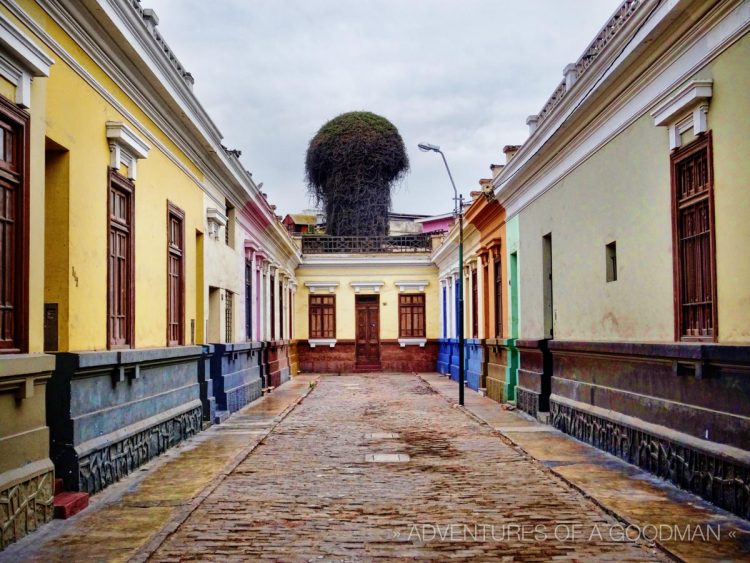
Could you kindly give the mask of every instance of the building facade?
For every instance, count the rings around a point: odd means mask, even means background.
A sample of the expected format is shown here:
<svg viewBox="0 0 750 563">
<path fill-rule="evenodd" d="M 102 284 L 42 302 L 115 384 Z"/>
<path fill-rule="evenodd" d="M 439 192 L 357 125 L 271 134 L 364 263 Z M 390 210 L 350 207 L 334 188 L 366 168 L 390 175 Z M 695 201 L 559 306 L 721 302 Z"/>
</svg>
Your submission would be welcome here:
<svg viewBox="0 0 750 563">
<path fill-rule="evenodd" d="M 749 411 L 745 402 L 750 364 L 750 290 L 745 282 L 749 262 L 738 258 L 748 237 L 750 167 L 739 155 L 746 153 L 750 128 L 748 86 L 750 79 L 750 5 L 746 2 L 632 0 L 624 2 L 579 60 L 565 68 L 563 80 L 540 113 L 529 118 L 530 136 L 493 182 L 496 195 L 508 215 L 506 231 L 517 233 L 517 247 L 511 251 L 511 269 L 518 271 L 520 293 L 511 309 L 519 325 L 517 346 L 520 354 L 517 404 L 532 415 L 550 416 L 552 425 L 640 466 L 745 517 L 750 513 L 747 491 L 750 475 Z"/>
<path fill-rule="evenodd" d="M 220 133 L 191 90 L 194 81 L 160 35 L 156 14 L 137 3 L 108 0 L 74 3 L 28 0 L 0 5 L 0 120 L 2 128 L 0 171 L 2 189 L 0 273 L 0 477 L 0 548 L 51 519 L 56 478 L 67 491 L 97 492 L 210 423 L 235 410 L 287 379 L 294 367 L 291 318 L 300 252 L 239 160 L 239 153 L 222 147 Z"/>
</svg>

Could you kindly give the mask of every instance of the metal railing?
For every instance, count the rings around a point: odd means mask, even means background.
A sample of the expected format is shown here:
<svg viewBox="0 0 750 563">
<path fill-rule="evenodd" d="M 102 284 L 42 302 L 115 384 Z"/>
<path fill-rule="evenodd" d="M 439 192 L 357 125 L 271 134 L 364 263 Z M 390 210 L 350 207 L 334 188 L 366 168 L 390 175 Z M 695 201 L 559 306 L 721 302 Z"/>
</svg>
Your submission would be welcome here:
<svg viewBox="0 0 750 563">
<path fill-rule="evenodd" d="M 302 254 L 311 254 L 348 253 L 354 254 L 377 253 L 412 253 L 423 252 L 427 253 L 432 251 L 432 236 L 436 233 L 418 233 L 395 236 L 330 236 L 324 235 L 302 236 Z"/>
</svg>

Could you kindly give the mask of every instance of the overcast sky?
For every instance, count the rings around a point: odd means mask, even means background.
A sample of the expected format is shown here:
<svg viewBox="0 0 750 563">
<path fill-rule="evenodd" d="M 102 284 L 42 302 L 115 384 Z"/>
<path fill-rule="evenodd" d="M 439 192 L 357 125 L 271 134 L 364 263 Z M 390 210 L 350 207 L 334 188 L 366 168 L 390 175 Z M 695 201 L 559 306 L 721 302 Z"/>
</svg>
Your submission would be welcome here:
<svg viewBox="0 0 750 563">
<path fill-rule="evenodd" d="M 385 116 L 401 131 L 409 156 L 412 170 L 394 193 L 394 212 L 437 214 L 452 210 L 452 191 L 439 155 L 419 152 L 416 144 L 423 141 L 442 146 L 460 191 L 477 190 L 478 179 L 490 176 L 489 164 L 504 162 L 502 146 L 522 143 L 527 136 L 526 116 L 538 113 L 562 77 L 562 68 L 579 57 L 621 0 L 142 0 L 142 6 L 156 9 L 161 33 L 188 71 L 195 77 L 195 92 L 225 137 L 224 145 L 242 150 L 242 160 L 282 215 L 310 206 L 304 179 L 305 152 L 310 139 L 326 121 L 346 111 L 367 110 Z"/>
</svg>

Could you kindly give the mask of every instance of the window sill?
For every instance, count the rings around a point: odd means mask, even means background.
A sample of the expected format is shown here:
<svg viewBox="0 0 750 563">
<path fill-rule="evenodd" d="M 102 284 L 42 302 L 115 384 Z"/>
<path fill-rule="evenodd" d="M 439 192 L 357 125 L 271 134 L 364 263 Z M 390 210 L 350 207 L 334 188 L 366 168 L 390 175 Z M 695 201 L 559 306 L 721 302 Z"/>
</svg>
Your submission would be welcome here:
<svg viewBox="0 0 750 563">
<path fill-rule="evenodd" d="M 330 348 L 334 348 L 336 344 L 337 340 L 335 339 L 308 339 L 308 344 L 310 348 L 314 348 L 317 346 L 329 346 Z"/>
<path fill-rule="evenodd" d="M 426 338 L 399 338 L 398 341 L 401 348 L 405 347 L 409 345 L 418 345 L 423 348 L 426 343 Z"/>
</svg>

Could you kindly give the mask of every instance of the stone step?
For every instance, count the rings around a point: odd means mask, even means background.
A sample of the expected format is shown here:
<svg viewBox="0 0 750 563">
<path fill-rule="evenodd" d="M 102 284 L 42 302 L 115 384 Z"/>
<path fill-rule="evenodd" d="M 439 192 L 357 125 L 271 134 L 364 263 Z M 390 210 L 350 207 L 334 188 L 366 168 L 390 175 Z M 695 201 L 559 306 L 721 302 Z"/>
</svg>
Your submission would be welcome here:
<svg viewBox="0 0 750 563">
<path fill-rule="evenodd" d="M 76 514 L 86 508 L 89 503 L 89 494 L 81 492 L 62 492 L 54 496 L 54 517 L 60 519 L 66 519 Z"/>
<path fill-rule="evenodd" d="M 215 413 L 214 420 L 214 424 L 220 424 L 229 418 L 229 417 L 231 413 L 228 411 L 218 411 L 218 409 Z"/>
</svg>

